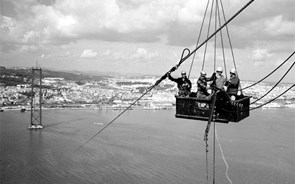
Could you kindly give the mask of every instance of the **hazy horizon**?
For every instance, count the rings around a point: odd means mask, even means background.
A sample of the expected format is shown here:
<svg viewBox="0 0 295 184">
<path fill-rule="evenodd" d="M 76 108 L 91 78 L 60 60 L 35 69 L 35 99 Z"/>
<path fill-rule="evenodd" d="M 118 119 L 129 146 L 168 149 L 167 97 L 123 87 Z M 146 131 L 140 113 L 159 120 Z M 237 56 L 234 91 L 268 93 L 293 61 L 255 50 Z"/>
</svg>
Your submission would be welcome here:
<svg viewBox="0 0 295 184">
<path fill-rule="evenodd" d="M 59 69 L 43 67 L 41 67 L 44 71 L 44 69 L 47 70 L 63 72 L 74 73 L 81 73 L 85 74 L 103 76 L 114 77 L 118 76 L 123 77 L 148 77 L 146 76 L 155 77 L 159 77 L 159 78 L 164 74 L 150 74 L 132 73 L 122 73 L 118 72 L 90 71 L 75 70 Z M 36 66 L 29 67 L 19 66 L 15 66 L 11 67 L 5 67 L 8 69 L 28 69 L 36 67 Z M 289 81 L 283 80 L 278 84 L 292 84 L 295 82 L 293 81 Z M 260 82 L 264 83 L 262 82 L 269 83 L 275 83 L 279 81 L 272 81 L 267 78 L 264 80 Z M 256 80 L 246 79 L 241 79 L 241 81 L 248 82 L 256 82 L 261 79 Z M 177 72 L 172 73 L 172 76 L 177 78 L 180 71 L 179 72 L 175 71 Z M 191 75 L 190 79 L 196 79 L 200 76 L 195 75 Z M 2 66 L 1 64 L 0 67 Z"/>
</svg>

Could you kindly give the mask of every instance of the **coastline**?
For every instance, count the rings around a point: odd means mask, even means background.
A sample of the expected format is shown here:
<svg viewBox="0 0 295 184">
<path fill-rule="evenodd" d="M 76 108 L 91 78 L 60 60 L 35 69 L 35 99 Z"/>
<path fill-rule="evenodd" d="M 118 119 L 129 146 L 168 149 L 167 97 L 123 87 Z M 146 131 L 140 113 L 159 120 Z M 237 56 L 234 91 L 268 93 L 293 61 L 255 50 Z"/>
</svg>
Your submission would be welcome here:
<svg viewBox="0 0 295 184">
<path fill-rule="evenodd" d="M 42 107 L 42 110 L 123 110 L 127 108 L 129 106 L 119 107 L 108 106 L 96 107 L 85 107 L 81 106 L 77 107 L 73 107 L 65 106 L 67 107 L 60 106 L 62 107 Z M 162 110 L 175 109 L 175 106 L 156 107 L 138 106 L 134 106 L 128 109 L 131 110 Z M 5 107 L 1 107 L 0 109 L 6 111 L 21 111 L 24 107 L 14 106 L 3 106 Z M 31 108 L 29 107 L 25 107 L 25 110 L 26 111 L 31 111 Z"/>
<path fill-rule="evenodd" d="M 119 107 L 108 106 L 96 107 L 85 107 L 81 106 L 77 107 L 71 107 L 67 106 L 65 107 L 62 106 L 58 107 L 42 107 L 42 110 L 124 110 L 129 106 Z M 177 108 L 173 105 L 174 106 L 168 106 L 160 107 L 162 106 L 157 107 L 139 106 L 134 106 L 128 109 L 131 110 L 168 110 Z M 19 112 L 31 111 L 31 108 L 29 107 L 25 107 L 25 108 L 17 106 L 5 106 L 0 108 L 0 112 L 7 111 L 21 111 Z M 291 104 L 283 106 L 281 105 L 277 105 L 269 104 L 271 105 L 267 105 L 260 108 L 258 108 L 263 110 L 272 109 L 291 109 L 295 108 L 295 104 Z M 255 107 L 255 106 L 256 105 L 252 106 Z"/>
</svg>

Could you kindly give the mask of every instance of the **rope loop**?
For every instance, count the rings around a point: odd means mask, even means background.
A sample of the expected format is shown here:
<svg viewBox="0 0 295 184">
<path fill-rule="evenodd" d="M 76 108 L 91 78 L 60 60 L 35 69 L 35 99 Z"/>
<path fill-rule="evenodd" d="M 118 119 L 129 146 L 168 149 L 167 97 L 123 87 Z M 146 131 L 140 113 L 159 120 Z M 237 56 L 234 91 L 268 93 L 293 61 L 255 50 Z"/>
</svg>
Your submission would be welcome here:
<svg viewBox="0 0 295 184">
<path fill-rule="evenodd" d="M 186 48 L 182 51 L 182 54 L 179 62 L 177 66 L 177 69 L 182 63 L 183 62 L 189 57 L 190 57 L 191 54 L 190 49 Z M 184 57 L 184 55 L 186 51 L 188 52 Z"/>
</svg>

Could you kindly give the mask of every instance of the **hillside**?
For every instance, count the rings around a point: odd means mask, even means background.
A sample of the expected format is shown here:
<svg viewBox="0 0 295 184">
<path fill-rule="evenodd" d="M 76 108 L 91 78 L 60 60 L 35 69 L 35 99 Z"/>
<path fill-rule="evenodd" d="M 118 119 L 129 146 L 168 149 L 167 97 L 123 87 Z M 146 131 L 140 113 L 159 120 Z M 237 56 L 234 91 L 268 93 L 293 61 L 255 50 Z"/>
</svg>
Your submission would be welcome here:
<svg viewBox="0 0 295 184">
<path fill-rule="evenodd" d="M 24 68 L 20 69 L 10 68 L 0 67 L 0 84 L 4 85 L 5 86 L 15 86 L 19 84 L 29 83 L 31 76 L 32 78 L 32 69 L 30 68 Z M 59 71 L 55 71 L 46 69 L 43 69 L 42 72 L 43 78 L 46 77 L 54 77 L 63 78 L 66 80 L 79 82 L 92 81 L 100 81 L 106 78 L 103 76 L 93 74 L 79 73 L 75 72 L 75 73 Z"/>
</svg>

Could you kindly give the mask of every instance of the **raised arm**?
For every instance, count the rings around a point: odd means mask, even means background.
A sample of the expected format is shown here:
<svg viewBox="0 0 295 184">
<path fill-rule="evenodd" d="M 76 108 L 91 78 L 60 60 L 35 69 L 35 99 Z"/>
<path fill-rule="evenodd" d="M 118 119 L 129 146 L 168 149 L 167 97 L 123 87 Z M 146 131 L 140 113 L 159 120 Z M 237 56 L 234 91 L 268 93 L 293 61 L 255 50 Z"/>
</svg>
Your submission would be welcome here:
<svg viewBox="0 0 295 184">
<path fill-rule="evenodd" d="M 169 80 L 176 82 L 177 82 L 177 79 L 173 78 L 169 72 L 168 75 Z"/>
</svg>

